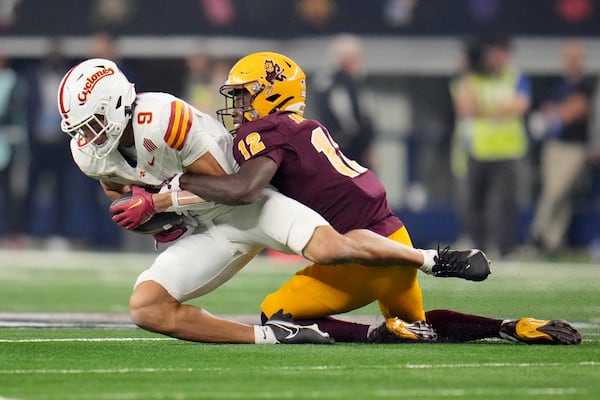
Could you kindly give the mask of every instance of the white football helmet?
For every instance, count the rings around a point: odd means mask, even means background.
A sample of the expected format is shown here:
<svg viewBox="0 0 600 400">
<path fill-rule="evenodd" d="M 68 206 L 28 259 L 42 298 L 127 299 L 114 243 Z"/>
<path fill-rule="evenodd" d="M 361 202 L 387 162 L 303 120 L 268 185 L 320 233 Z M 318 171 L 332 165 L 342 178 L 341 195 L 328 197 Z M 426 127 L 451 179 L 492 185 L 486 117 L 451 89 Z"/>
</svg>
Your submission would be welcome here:
<svg viewBox="0 0 600 400">
<path fill-rule="evenodd" d="M 58 106 L 62 119 L 61 130 L 77 140 L 79 149 L 90 148 L 94 156 L 101 159 L 106 157 L 117 145 L 132 115 L 132 106 L 136 97 L 134 85 L 130 83 L 114 62 L 106 59 L 88 59 L 69 70 L 63 78 L 58 90 Z"/>
</svg>

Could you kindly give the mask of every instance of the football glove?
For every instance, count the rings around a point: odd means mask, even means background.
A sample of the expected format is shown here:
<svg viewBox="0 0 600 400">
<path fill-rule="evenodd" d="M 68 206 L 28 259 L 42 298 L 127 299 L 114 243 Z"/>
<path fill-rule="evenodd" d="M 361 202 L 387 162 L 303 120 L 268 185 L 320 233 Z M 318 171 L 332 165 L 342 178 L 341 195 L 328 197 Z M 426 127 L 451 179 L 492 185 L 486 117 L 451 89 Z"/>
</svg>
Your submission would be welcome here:
<svg viewBox="0 0 600 400">
<path fill-rule="evenodd" d="M 112 220 L 118 225 L 127 229 L 132 230 L 151 219 L 155 212 L 152 194 L 137 186 L 131 185 L 132 195 L 128 200 L 111 205 L 110 212 L 112 216 Z"/>
</svg>

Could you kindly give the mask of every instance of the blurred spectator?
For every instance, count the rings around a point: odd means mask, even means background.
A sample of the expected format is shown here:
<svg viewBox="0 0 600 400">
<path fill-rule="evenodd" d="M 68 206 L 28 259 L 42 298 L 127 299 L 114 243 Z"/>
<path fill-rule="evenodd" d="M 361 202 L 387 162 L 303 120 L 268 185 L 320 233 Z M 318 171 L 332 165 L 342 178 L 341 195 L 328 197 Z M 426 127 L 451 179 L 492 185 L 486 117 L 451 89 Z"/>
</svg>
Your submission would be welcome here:
<svg viewBox="0 0 600 400">
<path fill-rule="evenodd" d="M 113 35 L 108 32 L 104 31 L 98 31 L 91 36 L 90 52 L 93 57 L 109 59 L 110 60 L 117 62 L 119 57 L 118 56 Z"/>
<path fill-rule="evenodd" d="M 390 26 L 398 27 L 407 26 L 413 23 L 415 7 L 417 4 L 417 0 L 385 0 L 383 4 L 383 13 L 384 21 Z"/>
<path fill-rule="evenodd" d="M 531 90 L 529 79 L 511 65 L 511 51 L 507 37 L 495 36 L 472 43 L 467 52 L 467 70 L 462 77 L 453 83 L 452 92 L 457 121 L 455 136 L 455 150 L 454 166 L 457 173 L 464 173 L 466 194 L 465 221 L 468 234 L 475 246 L 490 252 L 498 251 L 500 256 L 507 256 L 513 251 L 516 244 L 516 225 L 518 216 L 517 199 L 517 162 L 526 154 L 528 145 L 523 116 L 529 107 Z"/>
<path fill-rule="evenodd" d="M 61 79 L 68 67 L 61 51 L 59 42 L 53 42 L 48 53 L 28 76 L 29 90 L 28 102 L 29 126 L 29 149 L 30 155 L 26 194 L 24 205 L 27 217 L 28 234 L 47 238 L 55 245 L 65 245 L 66 238 L 76 236 L 71 224 L 71 205 L 69 201 L 72 197 L 68 188 L 77 171 L 73 166 L 68 152 L 69 138 L 59 130 L 61 117 L 56 108 L 56 95 Z"/>
<path fill-rule="evenodd" d="M 90 2 L 88 18 L 91 26 L 98 29 L 118 29 L 126 26 L 138 13 L 140 4 L 137 0 L 98 0 Z"/>
<path fill-rule="evenodd" d="M 17 19 L 18 9 L 22 0 L 0 0 L 0 31 L 10 31 L 14 26 Z"/>
<path fill-rule="evenodd" d="M 207 53 L 203 51 L 197 51 L 187 56 L 186 61 L 187 73 L 184 78 L 183 87 L 183 99 L 198 109 L 211 115 L 215 116 L 217 109 L 222 108 L 223 98 L 219 92 L 220 86 L 224 84 L 227 77 L 228 70 L 223 71 L 219 63 L 215 60 Z"/>
<path fill-rule="evenodd" d="M 123 60 L 120 53 L 116 39 L 113 34 L 107 31 L 96 31 L 90 38 L 90 55 L 91 57 L 108 59 L 118 64 L 120 69 L 129 76 L 135 78 L 135 72 L 133 67 L 127 60 Z"/>
<path fill-rule="evenodd" d="M 222 27 L 226 27 L 230 26 L 235 22 L 236 16 L 236 8 L 231 0 L 201 0 L 199 3 L 209 23 L 215 26 Z"/>
<path fill-rule="evenodd" d="M 375 134 L 374 129 L 367 102 L 368 95 L 365 85 L 365 73 L 363 45 L 359 38 L 351 35 L 345 34 L 334 39 L 331 45 L 330 52 L 333 62 L 333 71 L 326 74 L 318 74 L 314 80 L 314 88 L 317 118 L 328 128 L 334 140 L 339 144 L 340 148 L 347 157 L 357 161 L 366 167 L 371 167 L 370 150 Z"/>
<path fill-rule="evenodd" d="M 317 31 L 328 31 L 332 24 L 336 16 L 337 6 L 335 0 L 297 0 L 296 5 L 296 13 L 301 20 L 309 29 Z"/>
<path fill-rule="evenodd" d="M 569 40 L 564 43 L 562 51 L 563 73 L 558 82 L 553 86 L 550 96 L 530 118 L 530 129 L 532 136 L 542 140 L 541 161 L 541 192 L 531 230 L 532 242 L 545 253 L 554 254 L 566 243 L 566 238 L 573 211 L 573 193 L 585 168 L 588 155 L 589 126 L 596 79 L 585 74 L 585 53 L 582 44 L 577 40 Z"/>
<path fill-rule="evenodd" d="M 22 221 L 23 212 L 21 203 L 24 189 L 24 176 L 19 175 L 25 171 L 27 156 L 26 148 L 27 142 L 26 127 L 26 85 L 24 81 L 9 65 L 9 61 L 0 53 L 0 211 L 0 235 L 6 235 L 9 247 L 21 247 L 23 230 Z"/>
</svg>

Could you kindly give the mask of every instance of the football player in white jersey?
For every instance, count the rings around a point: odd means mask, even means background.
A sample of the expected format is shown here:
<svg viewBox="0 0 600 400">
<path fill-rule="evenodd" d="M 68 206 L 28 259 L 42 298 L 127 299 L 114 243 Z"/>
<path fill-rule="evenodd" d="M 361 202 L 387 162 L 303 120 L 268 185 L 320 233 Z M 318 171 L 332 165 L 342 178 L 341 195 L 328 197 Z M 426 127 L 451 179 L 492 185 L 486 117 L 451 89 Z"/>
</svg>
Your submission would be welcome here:
<svg viewBox="0 0 600 400">
<path fill-rule="evenodd" d="M 58 91 L 58 107 L 62 118 L 61 129 L 72 137 L 71 151 L 75 161 L 84 174 L 99 180 L 108 197 L 114 200 L 129 190 L 133 193 L 130 201 L 113 208 L 115 223 L 132 230 L 159 212 L 172 211 L 185 214 L 189 226 L 178 226 L 155 235 L 156 242 L 175 242 L 158 255 L 152 266 L 140 274 L 135 284 L 129 307 L 132 320 L 142 328 L 186 340 L 205 342 L 248 343 L 331 343 L 329 337 L 315 326 L 298 326 L 278 314 L 262 326 L 253 326 L 218 318 L 197 307 L 182 302 L 209 293 L 234 275 L 265 247 L 288 253 L 294 252 L 322 265 L 356 261 L 370 265 L 412 265 L 430 273 L 436 265 L 436 251 L 410 248 L 365 230 L 356 230 L 340 236 L 319 214 L 271 189 L 266 189 L 255 203 L 242 206 L 219 205 L 178 189 L 175 177 L 186 171 L 199 174 L 220 175 L 233 173 L 239 168 L 231 155 L 232 136 L 214 119 L 173 96 L 163 93 L 136 94 L 134 87 L 111 60 L 89 59 L 74 67 L 64 76 Z M 191 234 L 183 235 L 190 228 Z"/>
</svg>

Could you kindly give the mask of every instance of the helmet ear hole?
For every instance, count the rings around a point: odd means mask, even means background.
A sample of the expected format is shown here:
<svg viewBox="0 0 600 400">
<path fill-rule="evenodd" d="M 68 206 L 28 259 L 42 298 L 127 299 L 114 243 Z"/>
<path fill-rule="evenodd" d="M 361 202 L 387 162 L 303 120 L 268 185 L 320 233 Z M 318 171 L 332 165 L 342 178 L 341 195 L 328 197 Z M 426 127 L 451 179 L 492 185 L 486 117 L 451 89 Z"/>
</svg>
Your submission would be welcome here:
<svg viewBox="0 0 600 400">
<path fill-rule="evenodd" d="M 117 99 L 116 107 L 114 108 L 119 109 L 121 107 L 122 103 L 122 96 L 119 96 L 118 101 Z"/>
<path fill-rule="evenodd" d="M 266 101 L 270 102 L 274 102 L 282 96 L 279 94 L 275 94 L 273 95 L 272 95 L 266 98 Z"/>
</svg>

